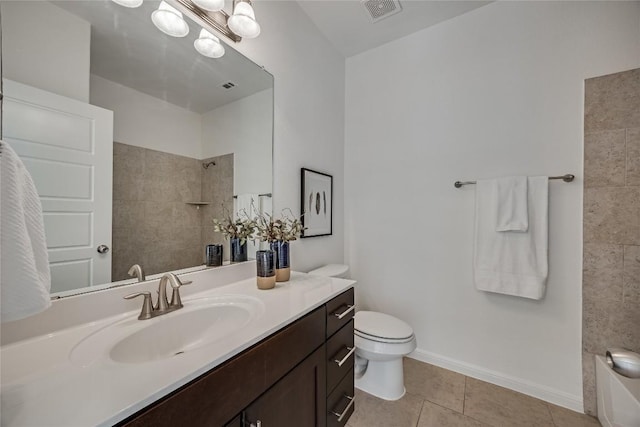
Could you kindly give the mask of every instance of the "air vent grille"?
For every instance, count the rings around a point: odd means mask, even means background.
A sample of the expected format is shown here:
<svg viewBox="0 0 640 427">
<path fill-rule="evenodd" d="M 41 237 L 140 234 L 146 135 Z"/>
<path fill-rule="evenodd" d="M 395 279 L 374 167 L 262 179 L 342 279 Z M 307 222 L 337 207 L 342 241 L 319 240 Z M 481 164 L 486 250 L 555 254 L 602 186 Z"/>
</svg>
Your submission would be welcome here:
<svg viewBox="0 0 640 427">
<path fill-rule="evenodd" d="M 369 16 L 373 23 L 377 22 L 383 19 L 398 13 L 402 10 L 402 8 L 398 0 L 361 0 L 361 2 L 365 7 L 367 11 Z"/>
<path fill-rule="evenodd" d="M 228 82 L 222 85 L 225 89 L 230 89 L 236 86 L 235 85 L 235 84 L 231 82 Z"/>
</svg>

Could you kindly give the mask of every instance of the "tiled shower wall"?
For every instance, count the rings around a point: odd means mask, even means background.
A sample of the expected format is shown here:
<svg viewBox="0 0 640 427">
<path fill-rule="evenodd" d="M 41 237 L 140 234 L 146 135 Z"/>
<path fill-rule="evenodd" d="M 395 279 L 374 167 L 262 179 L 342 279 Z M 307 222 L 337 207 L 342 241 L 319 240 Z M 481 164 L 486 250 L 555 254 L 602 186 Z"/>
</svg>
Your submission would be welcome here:
<svg viewBox="0 0 640 427">
<path fill-rule="evenodd" d="M 589 79 L 585 83 L 584 196 L 583 312 L 583 384 L 585 413 L 596 415 L 594 355 L 603 355 L 610 347 L 621 347 L 640 352 L 640 68 L 630 71 Z"/>
<path fill-rule="evenodd" d="M 233 202 L 233 154 L 209 159 L 217 163 L 206 171 L 202 166 L 203 160 L 196 159 L 114 142 L 113 206 L 112 281 L 129 278 L 126 271 L 135 263 L 142 265 L 147 275 L 199 265 L 204 262 L 204 249 L 203 242 L 212 243 L 216 238 L 210 230 L 210 215 L 217 213 L 216 207 Z M 204 210 L 186 203 L 197 201 L 212 202 Z"/>
</svg>

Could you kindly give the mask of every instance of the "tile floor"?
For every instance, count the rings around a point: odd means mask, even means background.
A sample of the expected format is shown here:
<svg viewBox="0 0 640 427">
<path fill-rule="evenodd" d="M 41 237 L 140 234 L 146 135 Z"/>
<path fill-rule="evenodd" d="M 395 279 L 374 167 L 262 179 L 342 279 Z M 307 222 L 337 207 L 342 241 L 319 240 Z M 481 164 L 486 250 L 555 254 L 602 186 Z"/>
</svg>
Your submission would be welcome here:
<svg viewBox="0 0 640 427">
<path fill-rule="evenodd" d="M 392 402 L 379 399 L 356 389 L 356 409 L 346 425 L 350 427 L 596 427 L 600 426 L 597 419 L 565 409 L 532 397 L 406 357 L 404 361 L 405 385 L 407 392 L 402 399 Z"/>
</svg>

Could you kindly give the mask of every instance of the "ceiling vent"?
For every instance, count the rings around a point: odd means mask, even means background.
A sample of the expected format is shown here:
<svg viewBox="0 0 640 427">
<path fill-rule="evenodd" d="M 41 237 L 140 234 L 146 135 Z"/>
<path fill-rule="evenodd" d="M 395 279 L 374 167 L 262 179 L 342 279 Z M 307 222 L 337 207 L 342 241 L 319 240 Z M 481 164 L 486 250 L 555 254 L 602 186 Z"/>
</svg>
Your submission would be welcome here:
<svg viewBox="0 0 640 427">
<path fill-rule="evenodd" d="M 361 0 L 361 2 L 367 10 L 367 13 L 372 22 L 375 23 L 381 20 L 401 12 L 402 8 L 398 0 Z"/>
<path fill-rule="evenodd" d="M 228 82 L 222 85 L 225 89 L 230 89 L 236 86 L 235 85 L 235 84 L 231 82 Z"/>
</svg>

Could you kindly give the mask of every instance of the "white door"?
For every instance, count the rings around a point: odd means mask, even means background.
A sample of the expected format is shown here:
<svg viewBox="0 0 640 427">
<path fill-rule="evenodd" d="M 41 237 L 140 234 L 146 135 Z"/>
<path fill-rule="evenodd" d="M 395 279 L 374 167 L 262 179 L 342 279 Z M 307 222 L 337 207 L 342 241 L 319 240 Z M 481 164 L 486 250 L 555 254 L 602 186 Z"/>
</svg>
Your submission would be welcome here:
<svg viewBox="0 0 640 427">
<path fill-rule="evenodd" d="M 42 202 L 52 281 L 51 292 L 57 292 L 111 282 L 111 253 L 97 250 L 102 245 L 111 248 L 113 145 L 113 113 L 108 110 L 22 84 L 4 79 L 3 139 L 10 144 L 20 157 L 33 178 Z"/>
</svg>

